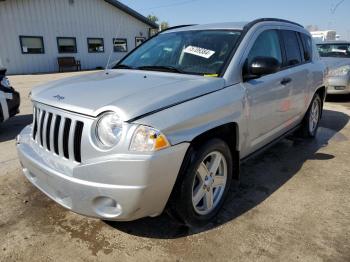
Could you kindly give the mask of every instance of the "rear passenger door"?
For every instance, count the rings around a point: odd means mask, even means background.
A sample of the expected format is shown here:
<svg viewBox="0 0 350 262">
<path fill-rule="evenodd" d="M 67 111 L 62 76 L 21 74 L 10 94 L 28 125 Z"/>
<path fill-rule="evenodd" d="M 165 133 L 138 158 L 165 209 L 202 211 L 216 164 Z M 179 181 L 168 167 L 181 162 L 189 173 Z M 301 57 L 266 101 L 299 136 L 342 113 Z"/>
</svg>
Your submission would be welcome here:
<svg viewBox="0 0 350 262">
<path fill-rule="evenodd" d="M 301 34 L 295 31 L 291 30 L 280 30 L 281 34 L 282 40 L 284 44 L 284 53 L 285 58 L 284 61 L 283 70 L 287 70 L 288 74 L 289 83 L 291 90 L 290 96 L 284 102 L 281 106 L 281 118 L 285 118 L 284 120 L 291 125 L 295 124 L 301 120 L 302 114 L 304 112 L 305 104 L 308 100 L 308 87 L 309 83 L 308 78 L 309 76 L 308 63 L 311 57 L 308 57 L 307 52 L 304 52 L 303 41 Z M 288 112 L 288 116 L 286 119 L 285 117 L 284 111 Z"/>
</svg>

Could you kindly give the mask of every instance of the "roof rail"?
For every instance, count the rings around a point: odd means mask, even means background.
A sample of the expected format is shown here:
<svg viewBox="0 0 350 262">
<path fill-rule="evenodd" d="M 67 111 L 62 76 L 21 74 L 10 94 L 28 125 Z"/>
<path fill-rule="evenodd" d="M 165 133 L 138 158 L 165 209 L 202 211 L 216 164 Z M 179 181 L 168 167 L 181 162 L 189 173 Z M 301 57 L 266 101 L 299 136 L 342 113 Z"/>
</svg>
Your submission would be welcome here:
<svg viewBox="0 0 350 262">
<path fill-rule="evenodd" d="M 160 33 L 170 30 L 181 28 L 185 27 L 194 26 L 197 24 L 184 24 L 186 25 L 181 25 L 170 27 L 159 32 Z"/>
<path fill-rule="evenodd" d="M 259 18 L 261 19 L 257 19 L 249 23 L 245 26 L 246 29 L 250 29 L 253 26 L 258 23 L 265 22 L 270 22 L 268 21 L 275 22 L 281 22 L 288 23 L 304 28 L 303 26 L 299 24 L 288 20 L 275 18 Z"/>
</svg>

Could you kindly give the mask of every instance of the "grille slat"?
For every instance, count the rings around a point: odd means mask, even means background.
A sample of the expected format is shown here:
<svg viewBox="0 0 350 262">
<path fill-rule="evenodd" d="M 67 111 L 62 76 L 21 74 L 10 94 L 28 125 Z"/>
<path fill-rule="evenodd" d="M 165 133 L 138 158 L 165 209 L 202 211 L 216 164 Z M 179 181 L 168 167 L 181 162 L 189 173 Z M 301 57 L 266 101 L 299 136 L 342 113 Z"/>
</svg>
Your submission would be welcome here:
<svg viewBox="0 0 350 262">
<path fill-rule="evenodd" d="M 52 149 L 54 152 L 54 135 L 55 127 L 56 119 L 56 115 L 52 114 L 52 117 L 50 131 L 49 136 L 50 144 L 49 142 L 50 146 L 50 150 L 49 148 L 50 152 Z"/>
<path fill-rule="evenodd" d="M 45 144 L 46 148 L 50 151 L 51 147 L 50 142 L 51 126 L 52 118 L 52 113 L 50 113 L 49 112 L 48 117 L 45 127 L 46 125 L 45 138 Z"/>
<path fill-rule="evenodd" d="M 45 113 L 43 124 L 42 137 L 41 143 L 44 148 L 47 148 L 47 137 L 46 139 L 47 135 L 47 126 L 49 115 L 48 113 Z"/>
<path fill-rule="evenodd" d="M 59 130 L 61 122 L 61 116 L 56 116 L 55 126 L 54 131 L 54 151 L 58 156 L 59 152 Z"/>
<path fill-rule="evenodd" d="M 74 138 L 76 129 L 76 125 L 77 121 L 72 121 L 69 133 L 68 146 L 69 159 L 74 161 L 75 160 L 74 151 Z"/>
<path fill-rule="evenodd" d="M 84 126 L 83 122 L 74 119 L 50 112 L 41 108 L 34 107 L 33 114 L 33 127 L 32 136 L 34 141 L 35 141 L 44 148 L 60 156 L 72 161 L 81 162 L 81 146 L 82 134 Z"/>
<path fill-rule="evenodd" d="M 69 150 L 68 146 L 69 142 L 69 135 L 71 127 L 72 121 L 70 119 L 66 118 L 65 121 L 65 123 L 63 131 L 63 138 L 62 136 L 63 142 L 63 154 L 65 158 L 69 159 Z"/>
<path fill-rule="evenodd" d="M 62 156 L 64 155 L 63 146 L 63 139 L 65 123 L 66 122 L 66 118 L 63 117 L 61 120 L 59 129 L 58 138 L 58 147 L 59 155 Z"/>
</svg>

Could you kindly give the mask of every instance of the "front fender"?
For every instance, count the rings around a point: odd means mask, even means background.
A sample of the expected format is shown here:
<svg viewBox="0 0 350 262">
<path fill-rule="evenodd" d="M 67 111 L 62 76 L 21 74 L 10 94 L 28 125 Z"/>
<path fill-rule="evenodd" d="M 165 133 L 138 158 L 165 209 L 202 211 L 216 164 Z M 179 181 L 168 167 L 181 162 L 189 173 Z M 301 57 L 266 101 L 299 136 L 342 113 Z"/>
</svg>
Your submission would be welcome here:
<svg viewBox="0 0 350 262">
<path fill-rule="evenodd" d="M 243 89 L 240 85 L 233 85 L 215 92 L 208 94 L 175 106 L 145 117 L 134 122 L 134 123 L 151 126 L 163 132 L 167 137 L 170 143 L 174 145 L 185 142 L 190 142 L 196 137 L 205 132 L 214 128 L 225 124 L 234 122 L 240 125 L 244 116 L 244 99 L 245 93 Z"/>
</svg>

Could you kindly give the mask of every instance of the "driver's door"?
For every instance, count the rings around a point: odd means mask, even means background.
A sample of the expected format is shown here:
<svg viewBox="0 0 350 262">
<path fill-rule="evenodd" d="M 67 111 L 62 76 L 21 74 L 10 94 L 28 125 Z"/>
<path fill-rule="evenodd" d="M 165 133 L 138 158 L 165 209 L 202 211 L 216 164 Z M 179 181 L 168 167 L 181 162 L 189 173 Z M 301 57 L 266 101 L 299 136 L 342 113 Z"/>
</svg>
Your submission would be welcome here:
<svg viewBox="0 0 350 262">
<path fill-rule="evenodd" d="M 267 144 L 280 135 L 286 130 L 283 125 L 289 114 L 288 100 L 292 91 L 292 86 L 289 81 L 288 70 L 281 70 L 273 74 L 263 76 L 259 78 L 246 81 L 243 84 L 247 93 L 248 115 L 249 153 L 253 152 L 263 146 Z M 282 47 L 278 30 L 265 30 L 259 34 L 250 50 L 246 59 L 246 64 L 248 64 L 255 58 L 259 56 L 266 57 L 271 57 L 276 59 L 283 65 Z"/>
</svg>

